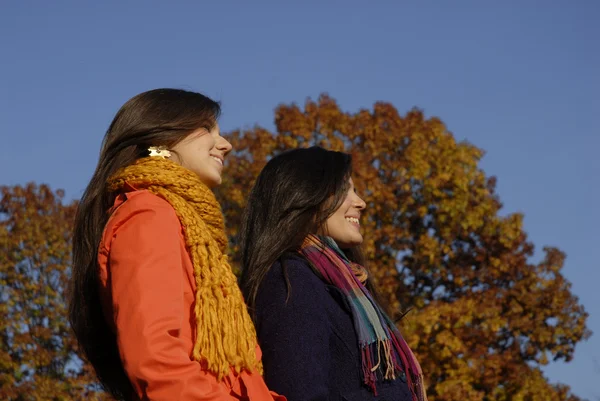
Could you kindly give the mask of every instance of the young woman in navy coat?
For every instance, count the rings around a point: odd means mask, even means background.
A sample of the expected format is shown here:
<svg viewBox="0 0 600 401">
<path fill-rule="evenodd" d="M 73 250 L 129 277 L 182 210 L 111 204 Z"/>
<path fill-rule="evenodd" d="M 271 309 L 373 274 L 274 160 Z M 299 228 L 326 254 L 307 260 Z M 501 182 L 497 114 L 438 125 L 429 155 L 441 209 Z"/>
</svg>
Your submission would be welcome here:
<svg viewBox="0 0 600 401">
<path fill-rule="evenodd" d="M 271 159 L 259 176 L 249 198 L 240 233 L 242 260 L 241 285 L 255 323 L 262 352 L 266 384 L 273 390 L 285 395 L 289 401 L 348 400 L 426 401 L 421 367 L 403 338 L 377 301 L 377 297 L 360 251 L 363 240 L 360 228 L 361 215 L 367 206 L 355 191 L 351 175 L 351 157 L 347 154 L 314 147 L 285 152 Z"/>
</svg>

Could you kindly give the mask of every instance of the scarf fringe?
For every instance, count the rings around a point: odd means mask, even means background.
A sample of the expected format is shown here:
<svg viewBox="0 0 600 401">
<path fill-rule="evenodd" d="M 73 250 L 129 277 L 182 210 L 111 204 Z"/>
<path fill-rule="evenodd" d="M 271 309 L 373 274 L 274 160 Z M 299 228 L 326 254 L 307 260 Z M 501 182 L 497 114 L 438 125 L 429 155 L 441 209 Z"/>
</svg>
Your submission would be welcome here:
<svg viewBox="0 0 600 401">
<path fill-rule="evenodd" d="M 364 384 L 370 388 L 377 396 L 377 382 L 381 380 L 393 380 L 397 378 L 399 372 L 403 372 L 406 377 L 407 385 L 411 389 L 413 401 L 427 401 L 421 368 L 415 356 L 395 326 L 373 299 L 371 295 L 364 285 L 368 276 L 367 269 L 349 260 L 330 237 L 320 237 L 310 234 L 304 241 L 299 251 L 323 277 L 325 281 L 341 290 L 347 298 L 351 309 L 354 327 L 358 337 L 361 354 L 361 364 Z"/>
<path fill-rule="evenodd" d="M 395 362 L 391 352 L 391 345 L 389 340 L 377 340 L 376 342 L 369 345 L 365 345 L 361 347 L 361 353 L 362 367 L 364 382 L 374 393 L 376 395 L 378 395 L 376 385 L 378 379 L 377 375 L 378 371 L 383 372 L 383 380 L 395 380 L 397 377 L 397 372 L 401 370 L 401 367 L 397 364 Z"/>
</svg>

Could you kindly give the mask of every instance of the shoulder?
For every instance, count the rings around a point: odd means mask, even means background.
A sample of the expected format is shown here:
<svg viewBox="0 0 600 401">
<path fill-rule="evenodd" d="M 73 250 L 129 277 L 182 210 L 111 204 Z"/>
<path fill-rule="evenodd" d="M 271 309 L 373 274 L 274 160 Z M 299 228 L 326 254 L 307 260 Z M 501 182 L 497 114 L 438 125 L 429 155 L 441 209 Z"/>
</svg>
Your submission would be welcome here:
<svg viewBox="0 0 600 401">
<path fill-rule="evenodd" d="M 124 202 L 116 208 L 111 217 L 112 223 L 117 226 L 127 220 L 140 215 L 145 219 L 166 221 L 167 222 L 179 222 L 174 209 L 166 200 L 146 190 L 138 190 L 124 194 L 125 198 Z"/>
<path fill-rule="evenodd" d="M 121 232 L 127 229 L 136 228 L 136 231 L 151 233 L 161 232 L 174 234 L 181 230 L 181 225 L 174 209 L 166 200 L 146 190 L 136 190 L 122 195 L 123 201 L 115 208 L 106 225 L 101 246 L 106 247 Z"/>
<path fill-rule="evenodd" d="M 288 308 L 303 307 L 307 307 L 313 304 L 321 304 L 323 300 L 329 297 L 327 285 L 313 270 L 308 262 L 299 255 L 288 255 L 275 262 L 265 276 L 260 286 L 257 294 L 256 305 L 257 309 Z"/>
<path fill-rule="evenodd" d="M 300 255 L 289 254 L 282 257 L 274 263 L 264 279 L 264 283 L 270 287 L 279 286 L 283 282 L 289 282 L 292 287 L 297 287 L 302 288 L 308 286 L 325 287 L 325 283 L 312 268 L 308 261 Z"/>
<path fill-rule="evenodd" d="M 114 215 L 116 216 L 143 210 L 155 211 L 162 214 L 175 216 L 175 212 L 173 208 L 166 200 L 155 194 L 147 190 L 137 190 L 135 191 L 129 192 L 123 195 L 125 198 L 124 202 L 115 210 Z"/>
</svg>

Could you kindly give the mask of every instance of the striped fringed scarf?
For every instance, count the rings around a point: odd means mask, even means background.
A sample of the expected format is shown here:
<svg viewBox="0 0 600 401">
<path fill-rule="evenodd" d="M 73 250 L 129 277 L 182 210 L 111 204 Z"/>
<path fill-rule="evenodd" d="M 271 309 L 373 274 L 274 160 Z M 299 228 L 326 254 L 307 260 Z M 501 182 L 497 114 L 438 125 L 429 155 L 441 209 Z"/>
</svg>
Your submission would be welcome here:
<svg viewBox="0 0 600 401">
<path fill-rule="evenodd" d="M 404 369 L 409 387 L 413 396 L 413 401 L 427 401 L 421 368 L 415 356 L 391 320 L 380 308 L 364 285 L 368 275 L 365 268 L 348 260 L 344 254 L 330 237 L 318 237 L 310 234 L 304 241 L 300 252 L 323 277 L 327 283 L 333 285 L 342 291 L 348 299 L 351 310 L 354 326 L 358 337 L 362 358 L 362 366 L 364 382 L 377 395 L 376 382 L 382 379 L 387 380 L 392 380 L 396 378 L 398 373 Z"/>
</svg>

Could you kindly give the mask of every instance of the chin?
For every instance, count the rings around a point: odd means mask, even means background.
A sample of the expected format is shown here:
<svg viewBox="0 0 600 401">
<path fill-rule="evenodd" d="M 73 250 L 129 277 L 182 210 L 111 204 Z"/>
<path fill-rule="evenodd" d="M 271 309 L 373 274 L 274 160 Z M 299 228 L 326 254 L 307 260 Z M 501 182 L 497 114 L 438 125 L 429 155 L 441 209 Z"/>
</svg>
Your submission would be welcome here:
<svg viewBox="0 0 600 401">
<path fill-rule="evenodd" d="M 360 246 L 363 242 L 363 238 L 361 237 L 362 238 L 358 238 L 352 241 L 351 242 L 351 247 Z"/>
<path fill-rule="evenodd" d="M 362 245 L 363 240 L 362 237 L 360 239 L 356 238 L 348 239 L 344 241 L 340 240 L 336 240 L 336 242 L 341 249 L 347 249 Z"/>
<path fill-rule="evenodd" d="M 212 181 L 208 183 L 206 183 L 208 187 L 212 189 L 213 188 L 218 187 L 221 183 L 220 179 L 219 181 Z"/>
<path fill-rule="evenodd" d="M 200 177 L 202 182 L 210 188 L 213 188 L 219 186 L 222 182 L 222 178 L 219 176 L 202 176 L 204 177 Z"/>
</svg>

